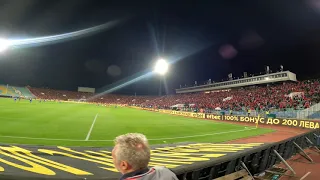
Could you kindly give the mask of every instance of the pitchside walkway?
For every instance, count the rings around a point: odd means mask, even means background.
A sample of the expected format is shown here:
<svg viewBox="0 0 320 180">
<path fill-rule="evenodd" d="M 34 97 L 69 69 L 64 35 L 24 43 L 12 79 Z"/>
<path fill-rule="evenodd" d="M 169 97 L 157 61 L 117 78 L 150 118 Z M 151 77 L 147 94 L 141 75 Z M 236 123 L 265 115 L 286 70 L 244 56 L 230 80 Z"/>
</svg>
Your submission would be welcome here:
<svg viewBox="0 0 320 180">
<path fill-rule="evenodd" d="M 309 150 L 306 150 L 307 153 L 311 158 L 314 162 L 312 163 L 305 158 L 299 154 L 296 155 L 286 162 L 292 167 L 297 174 L 293 177 L 291 176 L 283 176 L 279 179 L 282 180 L 315 180 L 320 179 L 320 153 L 313 150 L 307 149 Z M 287 171 L 286 175 L 291 175 L 291 171 Z M 280 167 L 285 167 L 284 164 L 281 164 Z"/>
<path fill-rule="evenodd" d="M 311 150 L 309 149 L 305 151 L 311 158 L 314 162 L 312 163 L 302 156 L 298 154 L 287 160 L 288 164 L 292 167 L 297 174 L 293 177 L 291 171 L 288 170 L 285 175 L 283 175 L 279 180 L 315 180 L 320 179 L 320 152 L 318 152 L 313 149 Z M 258 136 L 241 139 L 228 142 L 231 143 L 240 143 L 259 142 L 270 143 L 274 142 L 278 142 L 297 135 L 302 134 L 309 131 L 308 129 L 292 128 L 281 126 L 275 126 L 263 125 L 260 127 L 267 128 L 272 128 L 277 131 L 271 133 Z M 277 167 L 281 167 L 287 169 L 285 165 L 282 163 Z M 247 124 L 248 126 L 251 124 Z"/>
</svg>

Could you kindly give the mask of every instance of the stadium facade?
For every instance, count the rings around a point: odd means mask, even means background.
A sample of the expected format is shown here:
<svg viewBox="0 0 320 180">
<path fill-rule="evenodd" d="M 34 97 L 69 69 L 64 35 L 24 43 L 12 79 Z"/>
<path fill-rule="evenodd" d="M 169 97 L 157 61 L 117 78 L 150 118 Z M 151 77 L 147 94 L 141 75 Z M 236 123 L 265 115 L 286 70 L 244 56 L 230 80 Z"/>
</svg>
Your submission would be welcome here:
<svg viewBox="0 0 320 180">
<path fill-rule="evenodd" d="M 222 82 L 213 83 L 209 83 L 205 85 L 194 86 L 192 87 L 188 87 L 176 89 L 176 93 L 178 94 L 183 93 L 189 93 L 207 91 L 224 89 L 241 87 L 255 85 L 272 83 L 288 81 L 297 81 L 296 76 L 296 74 L 289 71 L 282 71 L 284 72 L 280 72 L 269 74 L 265 74 L 263 75 L 244 78 L 233 80 Z"/>
</svg>

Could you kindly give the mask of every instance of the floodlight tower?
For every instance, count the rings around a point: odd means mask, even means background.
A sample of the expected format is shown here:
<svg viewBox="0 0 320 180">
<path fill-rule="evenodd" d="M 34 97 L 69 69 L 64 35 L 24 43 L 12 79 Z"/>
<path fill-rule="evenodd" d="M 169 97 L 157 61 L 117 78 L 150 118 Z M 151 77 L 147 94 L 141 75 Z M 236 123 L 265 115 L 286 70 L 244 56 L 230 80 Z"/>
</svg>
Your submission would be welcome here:
<svg viewBox="0 0 320 180">
<path fill-rule="evenodd" d="M 162 93 L 160 92 L 162 92 L 161 87 L 161 80 L 167 72 L 169 67 L 169 65 L 165 59 L 159 58 L 155 65 L 154 70 L 154 72 L 160 75 L 161 77 L 160 76 L 159 89 L 159 95 L 160 97 Z"/>
</svg>

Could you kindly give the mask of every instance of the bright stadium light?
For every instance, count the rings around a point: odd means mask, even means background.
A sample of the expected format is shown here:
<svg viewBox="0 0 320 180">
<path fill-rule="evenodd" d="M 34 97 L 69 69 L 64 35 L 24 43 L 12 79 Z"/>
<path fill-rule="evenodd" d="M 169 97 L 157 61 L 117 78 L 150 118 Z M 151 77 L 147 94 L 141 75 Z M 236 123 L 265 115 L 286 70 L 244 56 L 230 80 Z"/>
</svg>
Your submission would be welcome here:
<svg viewBox="0 0 320 180">
<path fill-rule="evenodd" d="M 5 51 L 9 48 L 10 44 L 10 41 L 4 39 L 0 39 L 0 52 L 4 52 Z"/>
<path fill-rule="evenodd" d="M 156 63 L 154 70 L 154 72 L 155 72 L 161 75 L 164 75 L 168 70 L 169 65 L 168 64 L 164 59 L 159 59 Z"/>
</svg>

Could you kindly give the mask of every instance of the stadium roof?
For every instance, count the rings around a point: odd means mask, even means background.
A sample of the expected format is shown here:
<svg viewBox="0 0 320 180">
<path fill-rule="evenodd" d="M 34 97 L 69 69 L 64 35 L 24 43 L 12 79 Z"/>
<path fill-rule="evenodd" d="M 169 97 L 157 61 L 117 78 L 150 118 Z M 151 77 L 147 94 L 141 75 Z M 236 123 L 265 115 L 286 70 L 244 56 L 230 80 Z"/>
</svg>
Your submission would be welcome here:
<svg viewBox="0 0 320 180">
<path fill-rule="evenodd" d="M 246 86 L 252 85 L 263 84 L 278 82 L 287 81 L 297 81 L 296 76 L 297 75 L 289 71 L 284 71 L 282 72 L 273 73 L 269 74 L 265 74 L 263 75 L 250 77 L 227 81 L 223 82 L 211 83 L 204 85 L 176 89 L 176 93 L 186 93 L 197 92 L 215 90 L 231 88 Z"/>
</svg>

